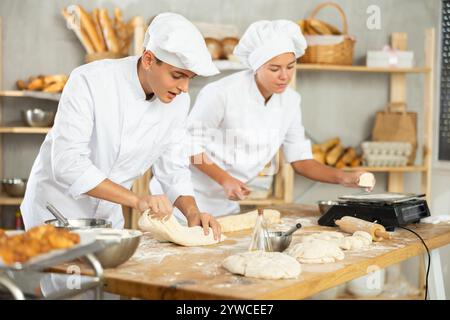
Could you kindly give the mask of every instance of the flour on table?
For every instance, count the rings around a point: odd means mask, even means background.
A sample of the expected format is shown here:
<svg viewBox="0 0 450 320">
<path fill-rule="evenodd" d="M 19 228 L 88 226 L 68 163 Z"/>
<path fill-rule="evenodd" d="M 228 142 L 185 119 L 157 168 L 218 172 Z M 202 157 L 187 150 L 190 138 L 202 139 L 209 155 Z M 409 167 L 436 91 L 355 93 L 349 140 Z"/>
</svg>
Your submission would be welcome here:
<svg viewBox="0 0 450 320">
<path fill-rule="evenodd" d="M 287 279 L 296 278 L 301 272 L 301 267 L 297 260 L 290 256 L 279 252 L 250 251 L 252 252 L 245 252 L 236 254 L 228 257 L 223 261 L 222 266 L 232 273 L 243 275 L 247 277 L 266 279 Z"/>
<path fill-rule="evenodd" d="M 138 225 L 141 230 L 150 232 L 155 239 L 162 242 L 166 241 L 175 243 L 184 246 L 199 246 L 215 244 L 226 239 L 227 238 L 222 234 L 220 240 L 214 240 L 213 232 L 211 228 L 209 228 L 209 234 L 205 235 L 202 227 L 198 226 L 192 227 L 182 226 L 172 214 L 167 220 L 160 220 L 151 218 L 148 210 L 143 213 L 138 222 Z"/>
</svg>

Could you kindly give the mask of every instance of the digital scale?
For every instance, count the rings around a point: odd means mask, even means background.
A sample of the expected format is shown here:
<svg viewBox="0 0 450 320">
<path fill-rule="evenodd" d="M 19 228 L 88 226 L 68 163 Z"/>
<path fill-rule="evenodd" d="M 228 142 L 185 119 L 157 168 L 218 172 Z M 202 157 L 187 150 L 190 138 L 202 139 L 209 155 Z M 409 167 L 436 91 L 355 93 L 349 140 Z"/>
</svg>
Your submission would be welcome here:
<svg viewBox="0 0 450 320">
<path fill-rule="evenodd" d="M 325 204 L 321 202 L 319 206 L 322 215 L 318 221 L 319 225 L 326 226 L 336 226 L 334 222 L 344 216 L 350 216 L 383 225 L 387 231 L 393 231 L 395 227 L 407 225 L 407 224 L 420 222 L 420 219 L 430 216 L 430 212 L 425 199 L 425 194 L 413 194 L 387 193 L 379 194 L 365 193 L 363 194 L 348 195 L 339 197 L 337 201 L 329 201 Z"/>
</svg>

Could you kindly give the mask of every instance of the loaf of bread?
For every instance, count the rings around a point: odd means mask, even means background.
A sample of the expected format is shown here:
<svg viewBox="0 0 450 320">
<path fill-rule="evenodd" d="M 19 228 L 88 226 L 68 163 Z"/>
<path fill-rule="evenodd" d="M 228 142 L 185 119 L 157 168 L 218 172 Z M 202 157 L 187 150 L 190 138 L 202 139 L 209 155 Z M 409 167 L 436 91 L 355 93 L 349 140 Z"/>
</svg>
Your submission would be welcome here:
<svg viewBox="0 0 450 320">
<path fill-rule="evenodd" d="M 336 137 L 328 140 L 318 145 L 321 150 L 326 153 L 327 152 L 331 150 L 334 147 L 340 143 L 340 138 Z"/>
<path fill-rule="evenodd" d="M 17 80 L 16 82 L 16 86 L 18 90 L 25 90 L 27 87 L 27 85 L 25 81 L 21 80 Z"/>
<path fill-rule="evenodd" d="M 90 15 L 86 12 L 82 6 L 78 5 L 75 6 L 77 12 L 79 15 L 81 26 L 82 29 L 85 30 L 91 41 L 94 47 L 96 52 L 105 52 L 106 48 L 100 36 L 97 32 L 94 22 Z"/>
<path fill-rule="evenodd" d="M 41 90 L 45 87 L 45 85 L 43 77 L 38 77 L 33 79 L 28 83 L 27 87 L 27 91 L 28 90 L 34 91 Z"/>
<path fill-rule="evenodd" d="M 118 40 L 114 31 L 113 26 L 109 17 L 108 13 L 106 9 L 99 9 L 99 19 L 103 34 L 107 45 L 108 51 L 114 52 L 115 53 L 119 53 L 120 49 Z"/>
<path fill-rule="evenodd" d="M 223 50 L 221 41 L 218 40 L 214 38 L 207 37 L 205 40 L 206 45 L 210 53 L 213 60 L 216 60 L 221 58 L 222 54 L 222 50 Z"/>
<path fill-rule="evenodd" d="M 357 157 L 357 153 L 355 149 L 351 147 L 350 147 L 346 149 L 345 152 L 340 160 L 341 161 L 345 164 L 343 165 L 348 165 Z"/>
<path fill-rule="evenodd" d="M 227 59 L 233 54 L 235 48 L 239 42 L 239 39 L 234 37 L 227 37 L 223 39 L 222 39 L 221 43 L 222 47 L 222 58 Z"/>
<path fill-rule="evenodd" d="M 361 165 L 362 161 L 361 157 L 356 157 L 358 158 L 353 159 L 350 164 L 350 167 L 357 167 Z"/>
<path fill-rule="evenodd" d="M 85 30 L 81 28 L 77 25 L 75 23 L 72 16 L 68 13 L 66 9 L 65 8 L 62 12 L 62 16 L 63 16 L 67 24 L 68 28 L 72 29 L 83 46 L 86 52 L 86 53 L 91 54 L 95 52 L 95 49 L 88 35 Z"/>
<path fill-rule="evenodd" d="M 333 147 L 334 148 L 330 150 L 326 156 L 326 163 L 331 166 L 334 166 L 337 162 L 340 157 L 343 153 L 344 149 L 342 145 L 339 143 Z"/>
<path fill-rule="evenodd" d="M 325 164 L 326 153 L 319 149 L 314 151 L 313 152 L 313 158 L 317 161 L 323 164 Z"/>
</svg>

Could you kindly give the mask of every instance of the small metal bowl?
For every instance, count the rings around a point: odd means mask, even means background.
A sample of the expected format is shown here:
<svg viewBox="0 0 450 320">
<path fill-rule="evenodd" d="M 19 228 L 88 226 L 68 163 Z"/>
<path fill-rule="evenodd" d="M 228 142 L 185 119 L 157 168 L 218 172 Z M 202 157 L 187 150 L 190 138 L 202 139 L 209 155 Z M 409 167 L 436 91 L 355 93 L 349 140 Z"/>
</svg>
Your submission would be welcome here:
<svg viewBox="0 0 450 320">
<path fill-rule="evenodd" d="M 68 227 L 64 227 L 64 226 L 61 222 L 56 219 L 49 220 L 45 221 L 46 224 L 50 224 L 58 228 L 64 228 L 68 230 L 81 230 L 101 228 L 112 228 L 112 224 L 110 221 L 103 219 L 84 218 L 80 219 L 68 219 L 68 221 L 70 226 Z"/>
<path fill-rule="evenodd" d="M 27 179 L 13 178 L 11 179 L 1 179 L 3 188 L 8 195 L 12 197 L 23 197 L 25 193 L 27 183 Z"/>
<path fill-rule="evenodd" d="M 45 111 L 41 109 L 36 108 L 34 109 L 22 110 L 22 118 L 25 124 L 31 127 L 51 127 L 53 124 L 56 112 L 52 111 Z"/>
<path fill-rule="evenodd" d="M 292 240 L 292 234 L 287 236 L 283 233 L 285 232 L 277 231 L 279 232 L 269 232 L 269 238 L 271 242 L 272 249 L 273 251 L 282 252 L 287 248 L 288 248 Z"/>
<path fill-rule="evenodd" d="M 111 238 L 111 236 L 117 236 L 120 238 L 119 243 L 111 245 L 95 253 L 95 255 L 100 262 L 103 268 L 113 268 L 118 266 L 124 263 L 130 259 L 133 255 L 138 247 L 142 236 L 142 232 L 137 230 L 111 230 L 112 234 L 110 236 L 101 232 L 97 235 L 97 241 L 106 241 Z"/>
<path fill-rule="evenodd" d="M 318 204 L 319 210 L 322 215 L 326 213 L 331 207 L 338 204 L 338 202 L 337 201 L 329 200 L 322 200 L 317 202 Z"/>
</svg>

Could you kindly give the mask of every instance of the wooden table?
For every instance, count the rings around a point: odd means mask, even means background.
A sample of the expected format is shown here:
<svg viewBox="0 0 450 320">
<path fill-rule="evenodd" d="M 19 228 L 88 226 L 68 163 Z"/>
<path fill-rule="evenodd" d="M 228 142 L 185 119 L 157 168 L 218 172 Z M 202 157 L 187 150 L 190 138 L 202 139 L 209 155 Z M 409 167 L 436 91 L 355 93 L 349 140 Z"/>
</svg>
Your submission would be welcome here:
<svg viewBox="0 0 450 320">
<path fill-rule="evenodd" d="M 235 253 L 246 251 L 249 245 L 251 230 L 242 231 L 228 234 L 228 239 L 220 244 L 204 247 L 182 247 L 169 243 L 159 243 L 145 234 L 139 248 L 129 261 L 115 269 L 105 269 L 105 291 L 120 295 L 148 299 L 302 299 L 364 275 L 375 268 L 382 268 L 396 264 L 425 252 L 424 246 L 416 236 L 405 230 L 398 229 L 394 232 L 391 240 L 373 243 L 370 247 L 361 251 L 346 251 L 344 260 L 329 264 L 302 265 L 302 273 L 296 280 L 267 280 L 248 278 L 231 274 L 220 266 L 225 257 Z M 303 205 L 273 206 L 282 213 L 283 223 L 280 227 L 285 229 L 294 224 L 297 219 L 302 218 L 305 226 L 309 221 L 312 226 L 306 226 L 295 234 L 292 243 L 298 241 L 298 234 L 320 230 L 336 230 L 336 228 L 313 226 L 319 216 L 315 207 Z M 437 225 L 418 224 L 409 226 L 424 238 L 430 250 L 445 246 L 450 243 L 450 224 Z"/>
</svg>

